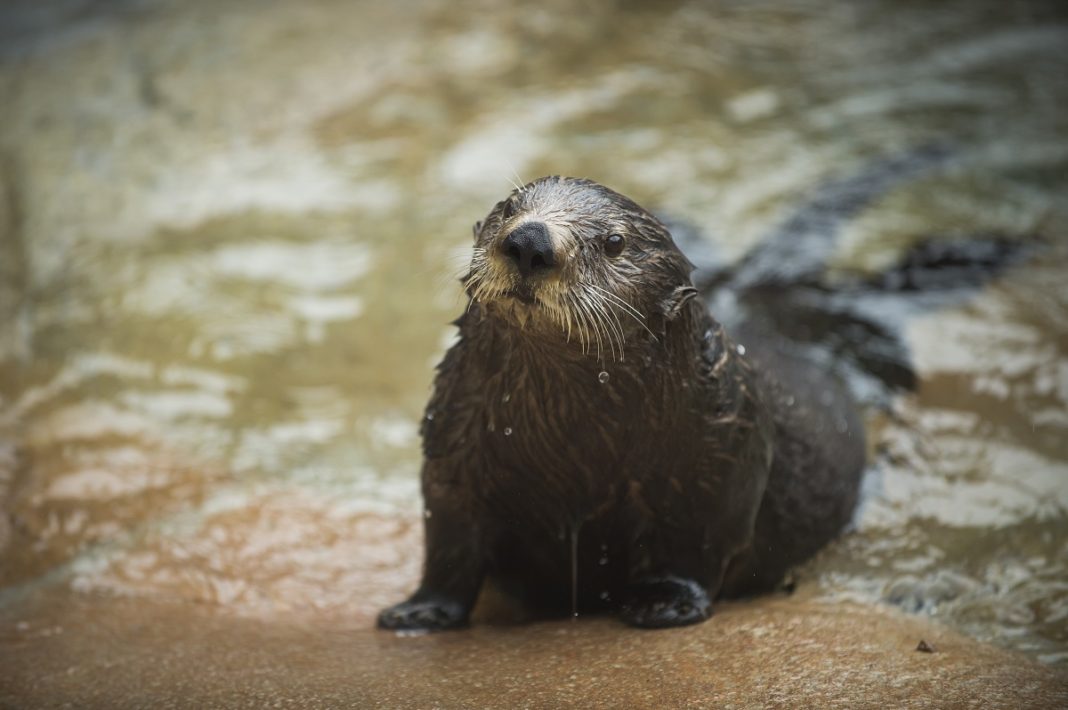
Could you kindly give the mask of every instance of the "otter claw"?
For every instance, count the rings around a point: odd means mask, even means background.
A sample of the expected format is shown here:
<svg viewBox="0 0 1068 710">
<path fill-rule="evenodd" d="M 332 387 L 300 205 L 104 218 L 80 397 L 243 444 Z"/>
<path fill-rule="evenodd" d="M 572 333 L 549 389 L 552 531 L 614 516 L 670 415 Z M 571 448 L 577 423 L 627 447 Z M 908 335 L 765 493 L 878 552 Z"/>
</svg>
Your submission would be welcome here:
<svg viewBox="0 0 1068 710">
<path fill-rule="evenodd" d="M 711 602 L 706 591 L 694 581 L 675 577 L 649 578 L 628 587 L 626 599 L 621 608 L 621 617 L 629 625 L 644 628 L 664 628 L 694 624 L 706 620 L 712 613 Z"/>
<path fill-rule="evenodd" d="M 458 628 L 466 626 L 468 622 L 468 613 L 460 604 L 443 599 L 422 599 L 403 602 L 380 612 L 376 625 L 381 629 L 404 631 L 438 631 Z"/>
</svg>

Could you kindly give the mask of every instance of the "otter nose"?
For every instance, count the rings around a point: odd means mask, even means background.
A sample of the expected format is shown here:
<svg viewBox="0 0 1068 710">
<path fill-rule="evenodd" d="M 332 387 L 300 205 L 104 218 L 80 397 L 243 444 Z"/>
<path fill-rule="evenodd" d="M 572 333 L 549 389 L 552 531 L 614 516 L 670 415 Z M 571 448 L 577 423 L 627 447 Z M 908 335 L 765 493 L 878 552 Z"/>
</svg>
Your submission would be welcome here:
<svg viewBox="0 0 1068 710">
<path fill-rule="evenodd" d="M 555 266 L 555 260 L 551 240 L 546 226 L 539 222 L 528 222 L 521 225 L 507 236 L 502 243 L 501 248 L 504 254 L 514 262 L 523 277 L 528 277 L 537 272 L 546 272 Z"/>
</svg>

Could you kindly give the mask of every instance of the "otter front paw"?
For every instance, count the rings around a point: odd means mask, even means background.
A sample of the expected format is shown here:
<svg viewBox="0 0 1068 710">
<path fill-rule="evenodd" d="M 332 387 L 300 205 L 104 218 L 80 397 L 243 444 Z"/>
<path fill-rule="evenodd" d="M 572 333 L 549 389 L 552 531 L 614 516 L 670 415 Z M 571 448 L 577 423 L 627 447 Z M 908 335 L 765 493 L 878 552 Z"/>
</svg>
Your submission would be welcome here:
<svg viewBox="0 0 1068 710">
<path fill-rule="evenodd" d="M 377 628 L 401 631 L 435 631 L 459 628 L 467 626 L 469 610 L 460 604 L 442 597 L 423 597 L 411 599 L 381 611 L 377 620 Z"/>
<path fill-rule="evenodd" d="M 695 581 L 674 577 L 647 578 L 629 586 L 621 610 L 621 618 L 630 625 L 643 628 L 664 628 L 694 624 L 706 620 L 712 613 L 711 601 L 706 591 Z"/>
</svg>

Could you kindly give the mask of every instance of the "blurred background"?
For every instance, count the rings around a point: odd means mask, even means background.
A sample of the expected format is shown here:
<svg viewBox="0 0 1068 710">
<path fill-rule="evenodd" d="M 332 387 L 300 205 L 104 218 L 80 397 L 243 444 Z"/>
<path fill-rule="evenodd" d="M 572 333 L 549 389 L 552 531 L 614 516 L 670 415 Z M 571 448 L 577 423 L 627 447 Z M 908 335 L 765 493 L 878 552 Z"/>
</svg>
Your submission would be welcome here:
<svg viewBox="0 0 1068 710">
<path fill-rule="evenodd" d="M 421 565 L 418 426 L 435 364 L 452 338 L 471 226 L 516 184 L 550 173 L 593 177 L 659 212 L 691 223 L 726 260 L 735 259 L 822 184 L 931 143 L 949 148 L 945 162 L 894 187 L 842 227 L 833 268 L 876 272 L 918 239 L 982 234 L 1045 241 L 1041 256 L 1008 273 L 965 304 L 911 319 L 906 334 L 922 379 L 919 392 L 870 417 L 875 463 L 857 528 L 804 571 L 801 589 L 817 596 L 894 604 L 1052 664 L 1068 664 L 1068 91 L 1068 11 L 1055 2 L 952 1 L 540 2 L 153 0 L 16 0 L 0 9 L 0 614 L 15 620 L 27 604 L 46 611 L 100 591 L 121 600 L 114 614 L 153 598 L 208 603 L 240 615 L 323 614 L 369 626 L 376 610 L 410 591 Z M 40 627 L 14 625 L 0 644 L 23 644 Z"/>
</svg>

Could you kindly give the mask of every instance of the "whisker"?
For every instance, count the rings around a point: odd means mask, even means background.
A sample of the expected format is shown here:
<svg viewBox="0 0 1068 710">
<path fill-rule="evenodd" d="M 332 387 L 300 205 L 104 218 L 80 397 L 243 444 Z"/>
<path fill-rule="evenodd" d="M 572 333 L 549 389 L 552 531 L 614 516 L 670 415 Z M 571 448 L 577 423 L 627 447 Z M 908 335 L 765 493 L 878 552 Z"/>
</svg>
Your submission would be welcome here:
<svg viewBox="0 0 1068 710">
<path fill-rule="evenodd" d="M 619 306 L 651 335 L 656 338 L 655 334 L 645 325 L 645 316 L 632 305 L 617 295 L 594 284 L 587 284 L 601 292 L 611 299 L 615 304 Z"/>
<path fill-rule="evenodd" d="M 588 354 L 592 345 L 592 340 L 589 334 L 589 325 L 586 312 L 582 308 L 574 293 L 572 292 L 568 294 L 568 300 L 571 305 L 571 309 L 578 321 L 580 337 L 580 343 L 582 347 L 583 354 Z"/>
<path fill-rule="evenodd" d="M 596 293 L 587 291 L 586 294 L 598 320 L 602 325 L 611 348 L 614 361 L 616 357 L 616 342 L 619 346 L 619 361 L 623 361 L 625 338 L 617 317 L 608 310 L 609 304 L 603 297 L 599 297 Z"/>
<path fill-rule="evenodd" d="M 598 323 L 601 330 L 603 331 L 611 353 L 613 362 L 617 359 L 616 352 L 616 346 L 614 333 L 612 333 L 609 325 L 606 321 L 602 309 L 597 305 L 591 304 L 591 308 Z"/>
<path fill-rule="evenodd" d="M 565 342 L 570 343 L 572 332 L 572 320 L 571 309 L 560 303 L 559 293 L 553 293 L 551 298 L 546 300 L 545 302 L 555 323 L 566 332 Z"/>
<path fill-rule="evenodd" d="M 645 319 L 644 315 L 634 307 L 616 294 L 608 290 L 593 283 L 587 282 L 582 282 L 582 286 L 587 286 L 595 289 L 606 296 L 625 309 L 629 311 L 638 318 L 644 321 Z"/>
<path fill-rule="evenodd" d="M 564 314 L 566 318 L 566 342 L 570 343 L 572 332 L 572 315 L 570 309 L 561 309 Z"/>
<path fill-rule="evenodd" d="M 586 346 L 584 352 L 587 354 L 592 351 L 595 337 L 597 341 L 597 359 L 600 360 L 601 356 L 601 341 L 600 334 L 587 306 L 581 299 L 575 297 L 574 302 L 578 313 L 582 315 L 582 320 L 586 337 Z M 594 337 L 589 336 L 592 332 Z"/>
<path fill-rule="evenodd" d="M 585 283 L 584 281 L 582 285 L 589 286 L 599 291 L 607 296 L 614 304 L 618 306 L 650 335 L 655 340 L 659 340 L 655 334 L 645 323 L 645 316 L 633 306 L 617 295 L 603 288 L 591 283 Z"/>
<path fill-rule="evenodd" d="M 625 356 L 626 336 L 618 315 L 615 310 L 610 308 L 610 302 L 605 303 L 605 310 L 607 317 L 610 317 L 619 341 L 620 355 L 620 362 L 625 361 Z"/>
<path fill-rule="evenodd" d="M 586 302 L 586 305 L 590 312 L 591 316 L 591 320 L 594 324 L 598 343 L 598 360 L 604 363 L 605 355 L 605 344 L 612 349 L 614 358 L 614 345 L 604 327 L 604 324 L 594 304 Z"/>
<path fill-rule="evenodd" d="M 568 307 L 576 319 L 577 323 L 577 329 L 582 352 L 586 353 L 589 340 L 584 315 L 578 307 L 573 295 L 569 293 L 567 296 Z"/>
</svg>

